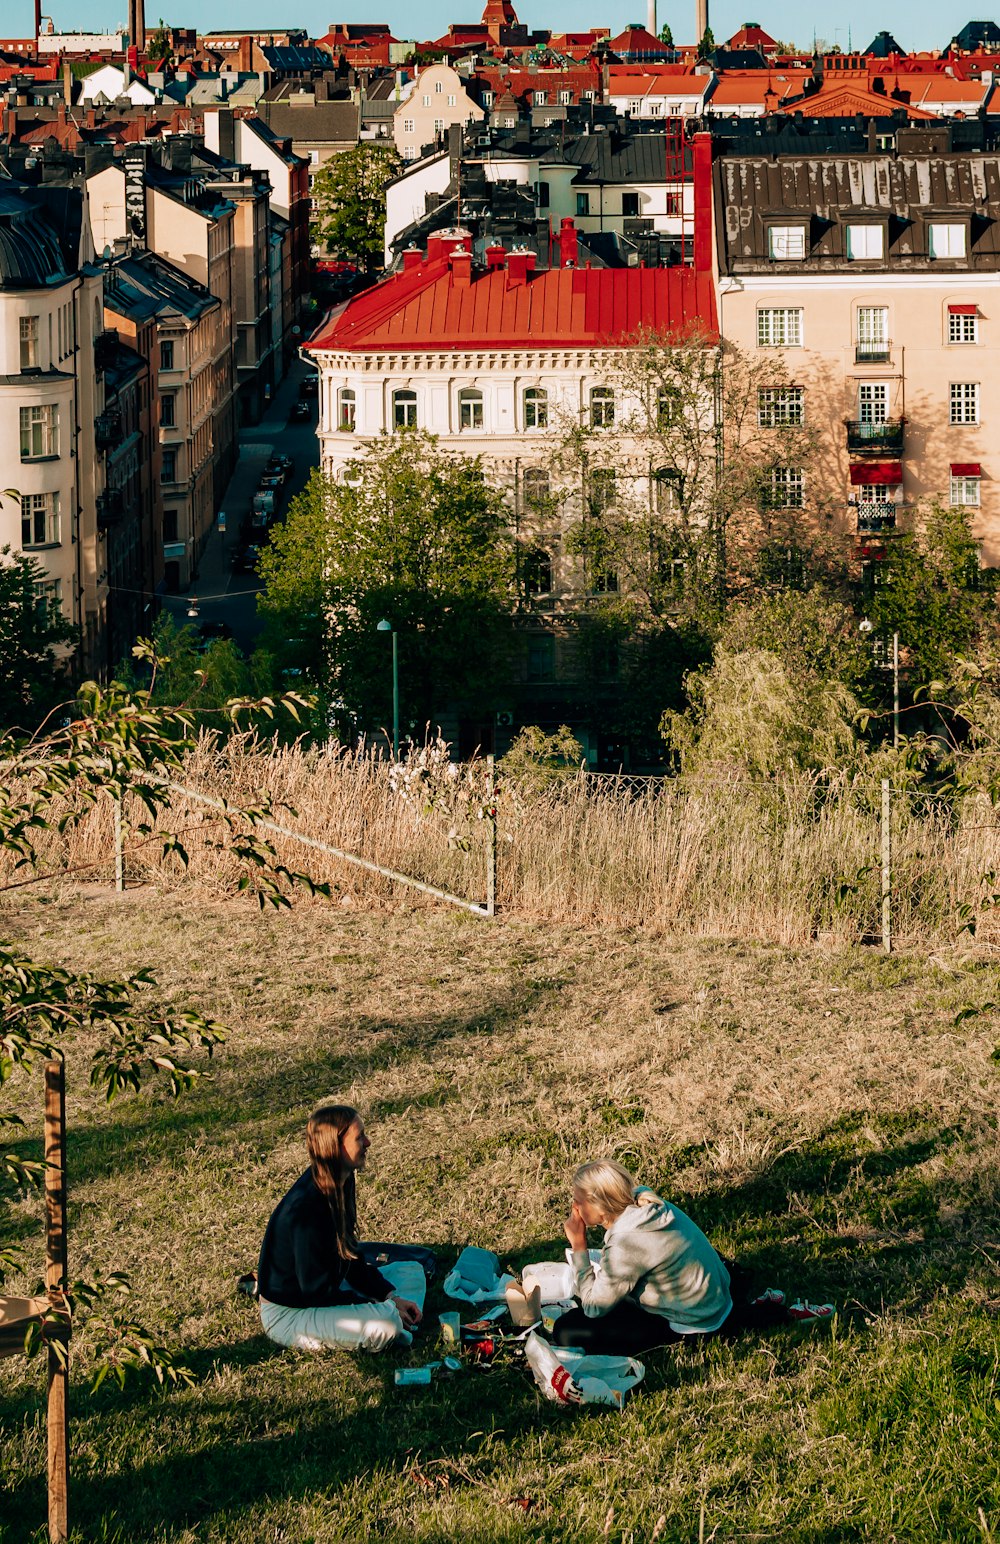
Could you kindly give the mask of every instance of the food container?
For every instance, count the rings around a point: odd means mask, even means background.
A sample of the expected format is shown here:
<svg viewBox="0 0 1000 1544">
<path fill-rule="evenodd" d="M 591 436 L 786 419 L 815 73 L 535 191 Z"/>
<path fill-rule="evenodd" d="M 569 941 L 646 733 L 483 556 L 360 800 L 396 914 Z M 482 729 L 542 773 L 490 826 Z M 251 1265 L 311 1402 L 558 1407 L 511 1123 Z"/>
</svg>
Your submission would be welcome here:
<svg viewBox="0 0 1000 1544">
<path fill-rule="evenodd" d="M 460 1343 L 461 1335 L 461 1319 L 458 1311 L 441 1313 L 439 1317 L 440 1331 L 440 1338 L 443 1343 L 456 1346 Z"/>
</svg>

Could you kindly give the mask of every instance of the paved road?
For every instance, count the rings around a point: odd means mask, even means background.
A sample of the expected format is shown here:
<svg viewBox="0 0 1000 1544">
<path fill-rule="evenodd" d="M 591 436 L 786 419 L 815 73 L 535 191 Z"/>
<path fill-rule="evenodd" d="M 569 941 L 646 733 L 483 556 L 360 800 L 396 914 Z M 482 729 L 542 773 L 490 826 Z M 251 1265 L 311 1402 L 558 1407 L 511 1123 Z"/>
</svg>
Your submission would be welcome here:
<svg viewBox="0 0 1000 1544">
<path fill-rule="evenodd" d="M 290 425 L 288 416 L 307 368 L 296 360 L 278 389 L 273 402 L 259 424 L 241 429 L 238 460 L 221 506 L 226 515 L 226 533 L 215 528 L 207 541 L 193 584 L 183 594 L 165 597 L 165 608 L 184 623 L 190 598 L 197 595 L 200 614 L 193 624 L 224 620 L 233 630 L 234 640 L 244 652 L 250 653 L 263 626 L 255 604 L 260 587 L 253 574 L 232 574 L 231 557 L 240 543 L 240 525 L 256 491 L 265 462 L 275 450 L 294 458 L 294 469 L 284 488 L 282 510 L 290 497 L 304 487 L 313 468 L 318 464 L 315 399 L 311 399 L 311 419 Z"/>
</svg>

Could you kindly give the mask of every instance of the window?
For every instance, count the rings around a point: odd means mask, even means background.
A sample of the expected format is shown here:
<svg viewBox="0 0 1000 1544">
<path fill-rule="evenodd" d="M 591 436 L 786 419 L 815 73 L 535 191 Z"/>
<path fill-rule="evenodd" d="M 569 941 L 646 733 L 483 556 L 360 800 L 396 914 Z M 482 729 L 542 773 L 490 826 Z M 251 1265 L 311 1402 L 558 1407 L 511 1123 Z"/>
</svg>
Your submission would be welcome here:
<svg viewBox="0 0 1000 1544">
<path fill-rule="evenodd" d="M 966 232 L 964 224 L 950 223 L 931 223 L 928 228 L 928 256 L 933 259 L 960 259 L 966 256 Z"/>
<path fill-rule="evenodd" d="M 482 102 L 485 107 L 492 107 L 494 100 L 494 93 L 491 91 L 484 91 L 482 97 Z"/>
<path fill-rule="evenodd" d="M 483 429 L 483 400 L 482 393 L 475 389 L 464 389 L 459 392 L 459 426 L 461 430 L 470 430 Z"/>
<path fill-rule="evenodd" d="M 656 427 L 658 431 L 663 432 L 675 426 L 682 421 L 683 413 L 683 406 L 680 394 L 676 389 L 665 389 L 658 392 L 656 411 Z"/>
<path fill-rule="evenodd" d="M 62 608 L 62 581 L 58 579 L 45 579 L 36 581 L 33 588 L 36 608 L 41 615 L 54 619 L 58 617 Z"/>
<path fill-rule="evenodd" d="M 863 426 L 880 426 L 887 423 L 889 416 L 889 388 L 887 383 L 866 382 L 859 385 L 859 423 Z"/>
<path fill-rule="evenodd" d="M 558 93 L 558 104 L 564 106 L 571 105 L 572 97 L 571 91 L 567 89 L 561 89 Z"/>
<path fill-rule="evenodd" d="M 590 202 L 588 193 L 577 192 L 576 197 L 576 213 L 577 217 L 588 216 L 590 212 Z"/>
<path fill-rule="evenodd" d="M 551 594 L 552 588 L 552 563 L 550 554 L 544 547 L 534 547 L 526 553 L 523 565 L 523 584 L 525 596 L 531 597 Z"/>
<path fill-rule="evenodd" d="M 443 82 L 437 81 L 434 86 L 435 94 L 441 94 L 443 91 Z"/>
<path fill-rule="evenodd" d="M 161 454 L 161 483 L 171 484 L 177 482 L 177 451 L 171 447 L 165 447 Z"/>
<path fill-rule="evenodd" d="M 55 545 L 60 543 L 58 494 L 50 493 L 21 495 L 21 548 Z"/>
<path fill-rule="evenodd" d="M 978 316 L 976 307 L 949 307 L 948 322 L 948 344 L 977 344 L 979 340 L 978 333 Z"/>
<path fill-rule="evenodd" d="M 431 100 L 430 95 L 426 94 L 422 96 L 422 107 L 429 108 L 431 104 Z"/>
<path fill-rule="evenodd" d="M 768 254 L 771 259 L 777 261 L 791 261 L 804 259 L 806 252 L 806 234 L 804 225 L 786 226 L 773 225 L 768 227 Z"/>
<path fill-rule="evenodd" d="M 804 420 L 804 389 L 800 386 L 758 389 L 758 426 L 766 428 L 788 425 L 801 425 Z"/>
<path fill-rule="evenodd" d="M 163 523 L 162 538 L 164 543 L 176 543 L 178 539 L 178 511 L 174 509 L 164 509 L 163 514 Z"/>
<path fill-rule="evenodd" d="M 417 402 L 416 393 L 411 390 L 398 390 L 393 393 L 393 425 L 395 429 L 414 428 L 417 424 Z"/>
<path fill-rule="evenodd" d="M 161 426 L 166 427 L 176 427 L 175 411 L 176 405 L 176 397 L 174 392 L 161 396 Z"/>
<path fill-rule="evenodd" d="M 619 590 L 619 582 L 617 573 L 613 569 L 601 568 L 595 570 L 591 576 L 587 591 L 591 594 L 598 595 L 616 594 Z"/>
<path fill-rule="evenodd" d="M 341 430 L 353 432 L 356 424 L 356 401 L 355 392 L 351 389 L 342 389 L 338 395 L 338 426 Z"/>
<path fill-rule="evenodd" d="M 523 491 L 525 503 L 530 507 L 537 508 L 546 504 L 550 496 L 550 481 L 549 472 L 543 468 L 527 468 L 523 475 Z"/>
<path fill-rule="evenodd" d="M 632 116 L 638 116 L 641 112 L 642 103 L 640 99 L 629 100 L 627 110 L 628 114 Z"/>
<path fill-rule="evenodd" d="M 592 428 L 604 428 L 613 426 L 615 419 L 614 393 L 610 387 L 598 386 L 590 389 L 589 399 L 590 403 L 590 420 Z"/>
<path fill-rule="evenodd" d="M 415 128 L 415 121 L 411 118 L 403 118 L 403 129 L 404 133 L 413 133 Z"/>
<path fill-rule="evenodd" d="M 862 362 L 867 359 L 879 362 L 883 362 L 888 359 L 890 346 L 888 316 L 888 306 L 861 306 L 857 311 L 856 359 Z"/>
<path fill-rule="evenodd" d="M 440 118 L 436 118 L 434 121 L 434 130 L 435 134 L 443 133 L 444 127 L 444 120 Z"/>
<path fill-rule="evenodd" d="M 534 682 L 551 680 L 555 672 L 555 638 L 549 635 L 542 635 L 528 639 L 527 679 Z"/>
<path fill-rule="evenodd" d="M 783 308 L 761 308 L 757 314 L 757 335 L 758 347 L 789 347 L 802 345 L 803 327 L 803 309 L 799 307 L 785 307 Z"/>
<path fill-rule="evenodd" d="M 953 425 L 971 425 L 979 423 L 979 383 L 952 383 L 949 388 L 949 423 Z"/>
<path fill-rule="evenodd" d="M 680 513 L 683 507 L 683 476 L 674 468 L 662 468 L 654 474 L 654 486 L 656 513 L 662 517 L 668 517 Z"/>
<path fill-rule="evenodd" d="M 770 504 L 771 508 L 802 508 L 804 504 L 804 476 L 802 468 L 788 467 L 777 467 L 772 469 L 771 477 Z"/>
<path fill-rule="evenodd" d="M 658 101 L 651 101 L 649 104 L 649 112 L 650 116 L 660 116 L 662 113 L 662 104 Z"/>
<path fill-rule="evenodd" d="M 523 398 L 524 418 L 524 429 L 545 429 L 548 425 L 548 405 L 547 392 L 540 388 L 532 388 L 525 389 Z"/>
<path fill-rule="evenodd" d="M 953 471 L 950 478 L 950 505 L 955 506 L 980 507 L 980 476 L 957 474 Z"/>
<path fill-rule="evenodd" d="M 543 107 L 548 105 L 548 92 L 537 90 L 533 92 L 533 105 L 537 107 Z"/>
<path fill-rule="evenodd" d="M 882 226 L 877 224 L 849 224 L 846 228 L 846 255 L 849 260 L 882 260 L 884 253 L 884 231 Z"/>
<path fill-rule="evenodd" d="M 616 492 L 616 471 L 612 468 L 600 468 L 592 472 L 590 482 L 590 500 L 592 512 L 596 514 L 604 513 L 614 505 Z"/>
<path fill-rule="evenodd" d="M 160 342 L 160 369 L 165 371 L 174 369 L 174 342 L 169 340 Z"/>
<path fill-rule="evenodd" d="M 450 94 L 447 99 L 447 105 L 450 107 L 455 107 L 457 100 L 455 94 Z"/>
<path fill-rule="evenodd" d="M 58 409 L 54 404 L 41 406 L 21 407 L 19 411 L 20 425 L 20 452 L 22 461 L 58 456 Z"/>
<path fill-rule="evenodd" d="M 637 217 L 639 214 L 640 203 L 638 193 L 623 193 L 622 198 L 622 211 L 623 217 Z"/>
<path fill-rule="evenodd" d="M 22 371 L 37 368 L 39 364 L 38 344 L 39 336 L 39 317 L 34 315 L 20 317 L 19 322 L 20 354 L 20 367 Z"/>
<path fill-rule="evenodd" d="M 548 181 L 542 180 L 537 184 L 536 195 L 537 204 L 539 209 L 548 209 L 550 201 L 550 190 Z"/>
</svg>

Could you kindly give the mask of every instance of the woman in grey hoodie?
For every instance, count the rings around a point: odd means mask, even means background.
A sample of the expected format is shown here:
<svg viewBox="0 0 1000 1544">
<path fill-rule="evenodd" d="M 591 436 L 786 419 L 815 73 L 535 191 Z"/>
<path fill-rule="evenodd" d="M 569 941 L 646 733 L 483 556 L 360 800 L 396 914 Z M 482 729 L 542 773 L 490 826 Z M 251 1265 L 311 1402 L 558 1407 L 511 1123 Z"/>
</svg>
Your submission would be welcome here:
<svg viewBox="0 0 1000 1544">
<path fill-rule="evenodd" d="M 572 1211 L 564 1226 L 576 1275 L 576 1292 L 581 1306 L 559 1317 L 553 1331 L 556 1344 L 578 1346 L 595 1353 L 635 1354 L 663 1344 L 720 1330 L 733 1308 L 728 1270 L 704 1234 L 679 1208 L 664 1201 L 646 1187 L 637 1187 L 631 1175 L 615 1161 L 603 1160 L 585 1164 L 574 1174 Z M 596 1269 L 587 1249 L 587 1227 L 605 1227 L 604 1245 Z"/>
</svg>

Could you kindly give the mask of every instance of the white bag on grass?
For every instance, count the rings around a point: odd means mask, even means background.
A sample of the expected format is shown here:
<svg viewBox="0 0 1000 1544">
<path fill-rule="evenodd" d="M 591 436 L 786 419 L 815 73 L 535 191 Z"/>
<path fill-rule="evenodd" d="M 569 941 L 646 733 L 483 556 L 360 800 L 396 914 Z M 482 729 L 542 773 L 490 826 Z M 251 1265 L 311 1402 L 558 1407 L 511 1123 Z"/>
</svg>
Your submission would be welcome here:
<svg viewBox="0 0 1000 1544">
<path fill-rule="evenodd" d="M 545 1261 L 527 1265 L 522 1270 L 522 1280 L 525 1292 L 529 1293 L 537 1287 L 540 1291 L 542 1305 L 561 1303 L 574 1298 L 576 1290 L 576 1271 L 572 1261 L 572 1252 L 567 1249 L 565 1261 Z M 592 1249 L 589 1254 L 593 1266 L 599 1273 L 600 1251 Z"/>
<path fill-rule="evenodd" d="M 525 1343 L 525 1353 L 535 1381 L 545 1398 L 564 1404 L 601 1404 L 621 1410 L 629 1393 L 644 1378 L 645 1366 L 636 1359 L 622 1356 L 592 1355 L 574 1348 L 552 1346 L 532 1331 Z"/>
</svg>

